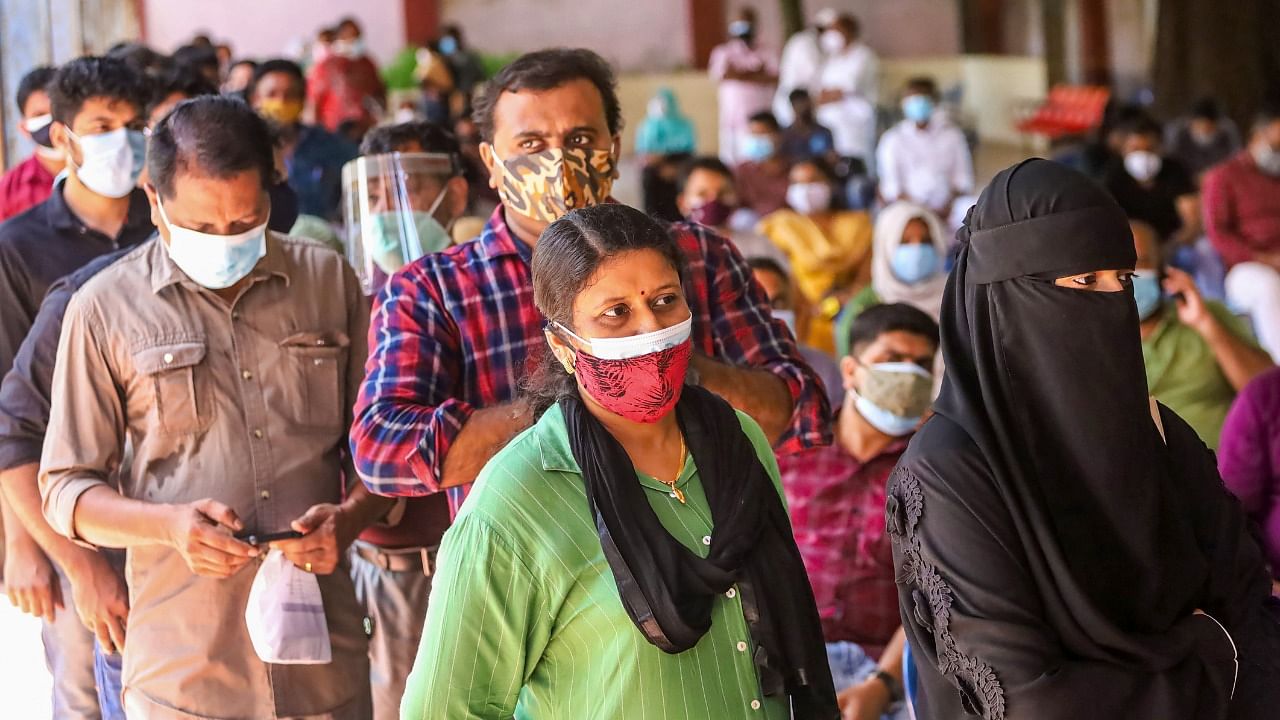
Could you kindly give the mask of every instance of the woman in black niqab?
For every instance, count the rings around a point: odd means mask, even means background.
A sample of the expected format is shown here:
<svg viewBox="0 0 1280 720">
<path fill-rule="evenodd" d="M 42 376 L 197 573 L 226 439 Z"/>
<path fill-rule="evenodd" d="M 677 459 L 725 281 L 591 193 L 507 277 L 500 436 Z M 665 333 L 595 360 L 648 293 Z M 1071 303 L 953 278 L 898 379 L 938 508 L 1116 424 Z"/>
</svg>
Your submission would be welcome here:
<svg viewBox="0 0 1280 720">
<path fill-rule="evenodd" d="M 978 715 L 993 720 L 1074 718 L 1176 720 L 1280 718 L 1280 629 L 1261 555 L 1236 504 L 1221 485 L 1212 455 L 1185 422 L 1148 398 L 1135 304 L 1128 283 L 1135 261 L 1134 243 L 1125 215 L 1104 190 L 1080 174 L 1056 163 L 1035 158 L 999 173 L 979 199 L 959 233 L 961 249 L 944 298 L 941 322 L 946 375 L 933 417 L 915 437 L 891 479 L 885 519 L 893 539 L 901 608 L 921 682 L 916 715 L 924 720 Z"/>
</svg>

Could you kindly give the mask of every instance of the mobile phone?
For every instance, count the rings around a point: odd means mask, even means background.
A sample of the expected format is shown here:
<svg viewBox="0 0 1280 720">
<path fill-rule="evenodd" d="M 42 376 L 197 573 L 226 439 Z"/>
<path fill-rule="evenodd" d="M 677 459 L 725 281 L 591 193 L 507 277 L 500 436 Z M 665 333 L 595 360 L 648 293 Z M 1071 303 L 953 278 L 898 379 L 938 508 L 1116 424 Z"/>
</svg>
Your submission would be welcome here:
<svg viewBox="0 0 1280 720">
<path fill-rule="evenodd" d="M 271 533 L 242 533 L 235 536 L 238 539 L 255 546 L 267 544 L 274 541 L 301 538 L 303 534 L 293 530 L 287 530 Z"/>
</svg>

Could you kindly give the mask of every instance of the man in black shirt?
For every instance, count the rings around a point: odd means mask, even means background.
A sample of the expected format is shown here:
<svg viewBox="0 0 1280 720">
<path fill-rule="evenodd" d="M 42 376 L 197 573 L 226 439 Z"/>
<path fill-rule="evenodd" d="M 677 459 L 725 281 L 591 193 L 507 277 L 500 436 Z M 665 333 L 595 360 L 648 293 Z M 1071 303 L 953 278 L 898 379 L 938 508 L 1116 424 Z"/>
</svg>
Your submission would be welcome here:
<svg viewBox="0 0 1280 720">
<path fill-rule="evenodd" d="M 9 372 L 50 284 L 101 255 L 140 243 L 155 232 L 146 195 L 134 187 L 144 159 L 145 140 L 141 132 L 148 92 L 145 79 L 121 60 L 86 56 L 63 65 L 48 87 L 52 105 L 51 140 L 66 153 L 68 174 L 49 199 L 0 225 L 0 356 L 0 374 Z M 110 615 L 100 598 L 120 592 L 118 576 L 103 556 L 76 546 L 75 561 L 41 541 L 50 537 L 34 492 L 40 452 L 38 444 L 0 444 L 0 485 L 7 493 L 3 505 L 6 534 L 5 581 L 11 599 L 23 610 L 43 618 L 46 653 L 54 679 L 53 714 L 59 718 L 99 718 L 93 673 L 92 635 L 82 625 L 72 599 L 93 598 L 94 607 L 78 610 L 97 624 L 96 616 Z M 104 651 L 115 649 L 108 632 Z"/>
<path fill-rule="evenodd" d="M 1161 154 L 1162 128 L 1148 116 L 1128 121 L 1121 129 L 1120 157 L 1113 159 L 1104 172 L 1103 182 L 1129 217 L 1143 221 L 1155 228 L 1162 244 L 1191 245 L 1202 233 L 1199 196 L 1193 178 L 1178 161 Z"/>
</svg>

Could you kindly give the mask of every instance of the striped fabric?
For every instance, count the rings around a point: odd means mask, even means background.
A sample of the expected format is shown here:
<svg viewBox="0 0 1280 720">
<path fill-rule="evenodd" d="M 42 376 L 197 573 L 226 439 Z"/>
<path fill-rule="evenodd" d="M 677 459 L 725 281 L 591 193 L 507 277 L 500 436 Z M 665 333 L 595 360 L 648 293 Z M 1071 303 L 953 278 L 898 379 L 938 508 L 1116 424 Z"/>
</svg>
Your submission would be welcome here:
<svg viewBox="0 0 1280 720">
<path fill-rule="evenodd" d="M 710 631 L 689 651 L 671 656 L 649 643 L 627 617 L 589 513 L 580 470 L 570 451 L 563 416 L 555 406 L 533 427 L 518 437 L 488 464 L 443 541 L 422 641 L 402 706 L 402 719 L 533 718 L 540 720 L 736 720 L 789 718 L 788 700 L 762 697 L 752 656 L 754 649 L 736 587 L 715 603 Z M 662 483 L 640 474 L 649 501 L 666 529 L 685 546 L 705 557 L 713 531 L 710 510 L 691 458 L 678 481 L 688 503 L 682 506 Z M 776 460 L 760 428 L 744 414 L 738 417 L 774 482 L 778 483 Z"/>
</svg>

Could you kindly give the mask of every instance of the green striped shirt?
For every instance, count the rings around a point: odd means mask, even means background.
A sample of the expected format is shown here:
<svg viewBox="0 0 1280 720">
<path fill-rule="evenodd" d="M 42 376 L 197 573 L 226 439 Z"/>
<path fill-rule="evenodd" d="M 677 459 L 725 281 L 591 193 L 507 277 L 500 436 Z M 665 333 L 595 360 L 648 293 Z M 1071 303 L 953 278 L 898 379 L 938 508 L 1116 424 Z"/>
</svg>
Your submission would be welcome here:
<svg viewBox="0 0 1280 720">
<path fill-rule="evenodd" d="M 737 589 L 732 588 L 714 604 L 711 629 L 692 650 L 670 655 L 649 643 L 626 615 L 590 515 L 580 469 L 572 455 L 562 412 L 554 405 L 534 426 L 516 438 L 485 467 L 442 544 L 421 645 L 402 704 L 402 719 L 508 718 L 562 720 L 724 720 L 789 717 L 789 700 L 763 697 L 752 657 L 754 649 Z M 660 481 L 636 473 L 664 527 L 687 548 L 705 557 L 713 530 L 709 506 L 691 457 L 677 481 L 688 502 L 682 505 Z M 742 426 L 782 497 L 776 461 L 761 428 L 740 412 Z"/>
</svg>

